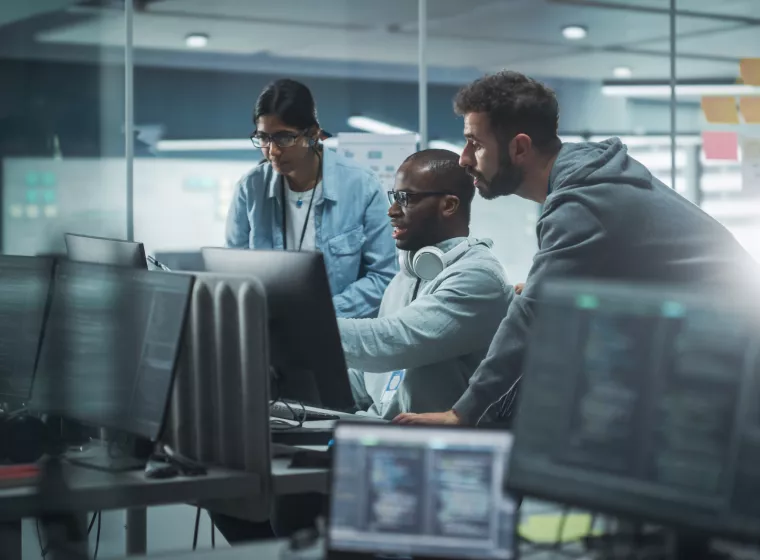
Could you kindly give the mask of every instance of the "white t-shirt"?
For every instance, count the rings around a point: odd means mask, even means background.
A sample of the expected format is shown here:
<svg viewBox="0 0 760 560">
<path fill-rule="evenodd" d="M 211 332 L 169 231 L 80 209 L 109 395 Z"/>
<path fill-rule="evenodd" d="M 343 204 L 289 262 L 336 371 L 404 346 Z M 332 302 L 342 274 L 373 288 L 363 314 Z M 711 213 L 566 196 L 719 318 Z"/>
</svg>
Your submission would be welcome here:
<svg viewBox="0 0 760 560">
<path fill-rule="evenodd" d="M 319 192 L 321 188 L 321 181 L 315 188 L 305 192 L 295 192 L 290 189 L 289 184 L 286 190 L 286 196 L 288 200 L 286 207 L 286 246 L 288 250 L 298 250 L 300 241 L 312 196 L 317 196 L 313 203 L 306 228 L 302 246 L 300 248 L 303 250 L 311 251 L 316 249 L 316 239 L 315 222 L 314 218 L 316 211 L 315 205 L 319 198 Z"/>
</svg>

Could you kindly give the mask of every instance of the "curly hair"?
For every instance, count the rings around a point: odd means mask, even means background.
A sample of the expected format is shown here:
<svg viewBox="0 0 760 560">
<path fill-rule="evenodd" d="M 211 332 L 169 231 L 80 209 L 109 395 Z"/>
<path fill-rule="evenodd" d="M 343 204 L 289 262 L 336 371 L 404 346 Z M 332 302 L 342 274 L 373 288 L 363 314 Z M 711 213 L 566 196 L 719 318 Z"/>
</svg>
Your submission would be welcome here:
<svg viewBox="0 0 760 560">
<path fill-rule="evenodd" d="M 559 106 L 554 92 L 545 85 L 518 72 L 504 71 L 485 76 L 462 88 L 457 94 L 454 100 L 454 111 L 461 116 L 470 113 L 487 113 L 492 127 L 501 142 L 509 141 L 516 135 L 522 133 L 528 135 L 537 149 L 546 152 L 558 151 L 561 143 L 558 137 Z"/>
</svg>

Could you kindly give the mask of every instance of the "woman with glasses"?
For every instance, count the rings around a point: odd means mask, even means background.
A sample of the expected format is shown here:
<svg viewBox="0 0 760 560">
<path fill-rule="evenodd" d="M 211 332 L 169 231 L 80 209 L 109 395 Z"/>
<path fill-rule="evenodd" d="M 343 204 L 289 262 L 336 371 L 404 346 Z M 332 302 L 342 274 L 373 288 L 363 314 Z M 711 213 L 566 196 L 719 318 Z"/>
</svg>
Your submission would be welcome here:
<svg viewBox="0 0 760 560">
<path fill-rule="evenodd" d="M 239 182 L 227 217 L 226 246 L 236 248 L 319 251 L 323 253 L 337 314 L 341 317 L 372 317 L 376 315 L 384 291 L 397 269 L 397 259 L 385 202 L 379 181 L 370 171 L 333 152 L 325 151 L 320 141 L 328 136 L 320 129 L 313 97 L 306 86 L 294 80 L 282 79 L 269 84 L 258 97 L 253 116 L 255 130 L 251 137 L 254 146 L 261 149 L 265 158 Z"/>
</svg>

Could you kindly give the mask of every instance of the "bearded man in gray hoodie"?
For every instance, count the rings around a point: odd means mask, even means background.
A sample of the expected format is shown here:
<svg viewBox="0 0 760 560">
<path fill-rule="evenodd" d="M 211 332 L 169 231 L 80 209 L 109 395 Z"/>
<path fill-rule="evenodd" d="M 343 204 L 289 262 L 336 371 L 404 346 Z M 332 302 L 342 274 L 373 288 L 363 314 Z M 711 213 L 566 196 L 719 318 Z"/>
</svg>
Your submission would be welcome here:
<svg viewBox="0 0 760 560">
<path fill-rule="evenodd" d="M 597 143 L 562 144 L 558 136 L 559 107 L 554 93 L 544 85 L 521 74 L 507 71 L 483 77 L 462 89 L 455 99 L 455 111 L 464 117 L 464 135 L 467 141 L 459 162 L 474 179 L 474 185 L 485 199 L 514 194 L 543 205 L 537 225 L 538 250 L 521 296 L 514 299 L 490 347 L 488 355 L 471 378 L 469 386 L 450 410 L 426 414 L 402 414 L 394 420 L 399 423 L 475 424 L 490 410 L 499 410 L 509 418 L 519 383 L 527 338 L 534 314 L 538 285 L 547 278 L 577 277 L 722 289 L 738 299 L 740 291 L 751 291 L 759 276 L 757 264 L 722 225 L 653 176 L 647 168 L 627 154 L 627 148 L 616 138 Z"/>
</svg>

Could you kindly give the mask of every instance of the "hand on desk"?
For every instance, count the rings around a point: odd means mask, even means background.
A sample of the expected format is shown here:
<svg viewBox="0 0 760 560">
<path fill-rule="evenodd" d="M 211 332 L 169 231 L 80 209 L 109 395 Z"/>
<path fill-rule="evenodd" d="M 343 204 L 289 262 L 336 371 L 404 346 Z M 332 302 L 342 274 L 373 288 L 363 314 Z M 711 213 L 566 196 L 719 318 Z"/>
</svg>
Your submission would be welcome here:
<svg viewBox="0 0 760 560">
<path fill-rule="evenodd" d="M 402 413 L 392 420 L 394 424 L 424 424 L 447 425 L 457 425 L 461 423 L 460 419 L 453 410 L 448 410 L 450 411 L 439 413 L 425 413 L 421 414 L 407 413 Z"/>
</svg>

